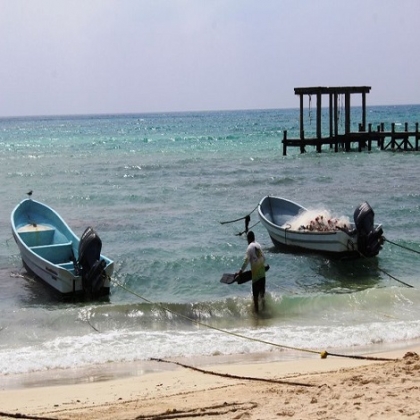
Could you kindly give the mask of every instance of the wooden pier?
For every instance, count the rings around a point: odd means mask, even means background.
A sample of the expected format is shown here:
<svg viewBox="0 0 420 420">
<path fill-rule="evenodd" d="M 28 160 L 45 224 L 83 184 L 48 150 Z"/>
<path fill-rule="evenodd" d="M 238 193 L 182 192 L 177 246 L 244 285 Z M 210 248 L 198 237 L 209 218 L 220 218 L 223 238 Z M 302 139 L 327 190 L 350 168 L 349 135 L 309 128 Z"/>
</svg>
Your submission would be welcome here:
<svg viewBox="0 0 420 420">
<path fill-rule="evenodd" d="M 287 139 L 287 131 L 284 131 L 283 142 L 283 156 L 287 155 L 287 147 L 299 147 L 301 153 L 305 153 L 307 146 L 314 146 L 320 154 L 323 145 L 327 145 L 336 152 L 340 150 L 351 151 L 353 142 L 357 144 L 358 151 L 366 150 L 370 151 L 374 143 L 382 150 L 389 150 L 418 151 L 420 137 L 419 126 L 416 122 L 414 130 L 410 131 L 406 122 L 404 131 L 396 131 L 394 122 L 391 126 L 391 131 L 385 131 L 383 123 L 373 130 L 371 124 L 366 124 L 366 94 L 370 92 L 371 87 L 365 86 L 353 86 L 349 87 L 317 87 L 295 88 L 295 94 L 300 96 L 300 139 Z M 304 95 L 316 96 L 316 133 L 315 137 L 306 138 L 304 128 L 303 99 Z M 362 114 L 358 131 L 351 132 L 351 94 L 362 94 Z M 329 136 L 322 136 L 321 122 L 322 95 L 329 95 Z M 338 99 L 340 95 L 344 96 L 344 133 L 340 134 L 338 129 L 339 115 Z"/>
</svg>

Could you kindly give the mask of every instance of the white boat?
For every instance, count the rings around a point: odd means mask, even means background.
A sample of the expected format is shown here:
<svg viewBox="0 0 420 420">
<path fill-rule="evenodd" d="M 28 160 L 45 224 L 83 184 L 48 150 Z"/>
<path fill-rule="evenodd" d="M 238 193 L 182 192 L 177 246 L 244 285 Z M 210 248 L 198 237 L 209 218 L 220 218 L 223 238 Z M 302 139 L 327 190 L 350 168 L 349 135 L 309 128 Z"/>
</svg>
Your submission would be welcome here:
<svg viewBox="0 0 420 420">
<path fill-rule="evenodd" d="M 287 251 L 306 251 L 327 254 L 333 257 L 341 258 L 352 257 L 372 257 L 377 255 L 381 249 L 384 240 L 382 226 L 374 224 L 374 212 L 368 203 L 364 202 L 357 207 L 354 213 L 354 222 L 350 222 L 348 218 L 334 218 L 326 211 L 309 210 L 294 202 L 280 197 L 266 196 L 260 202 L 258 206 L 258 213 L 261 222 L 267 230 L 274 245 Z"/>
<path fill-rule="evenodd" d="M 51 208 L 46 205 L 31 199 L 26 199 L 16 206 L 11 215 L 11 223 L 13 236 L 18 246 L 25 269 L 49 285 L 63 296 L 70 296 L 81 295 L 87 298 L 95 298 L 108 295 L 110 288 L 110 277 L 113 272 L 114 262 L 101 254 L 102 241 L 92 227 L 88 227 L 80 239 L 73 232 L 61 217 Z"/>
</svg>

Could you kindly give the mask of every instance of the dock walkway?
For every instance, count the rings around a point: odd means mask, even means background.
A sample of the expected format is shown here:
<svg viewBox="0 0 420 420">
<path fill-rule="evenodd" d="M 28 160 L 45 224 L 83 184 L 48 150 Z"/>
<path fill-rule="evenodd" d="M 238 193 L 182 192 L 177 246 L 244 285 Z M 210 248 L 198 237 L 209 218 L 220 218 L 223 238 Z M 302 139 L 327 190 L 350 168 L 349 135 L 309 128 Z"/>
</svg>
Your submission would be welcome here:
<svg viewBox="0 0 420 420">
<path fill-rule="evenodd" d="M 395 131 L 395 123 L 393 123 L 391 131 L 385 131 L 382 124 L 378 127 L 376 131 L 372 131 L 370 123 L 368 131 L 351 132 L 346 134 L 338 134 L 333 136 L 323 137 L 313 137 L 305 138 L 304 135 L 300 138 L 294 139 L 287 138 L 287 131 L 284 131 L 283 140 L 283 155 L 287 155 L 287 147 L 299 147 L 301 153 L 306 153 L 306 146 L 314 146 L 319 154 L 322 150 L 322 146 L 327 145 L 336 152 L 340 151 L 349 151 L 356 147 L 352 144 L 356 143 L 359 152 L 366 150 L 371 151 L 374 144 L 379 150 L 406 151 L 419 151 L 419 143 L 420 139 L 419 124 L 415 123 L 415 131 L 408 131 L 408 125 L 406 122 L 404 131 Z"/>
</svg>

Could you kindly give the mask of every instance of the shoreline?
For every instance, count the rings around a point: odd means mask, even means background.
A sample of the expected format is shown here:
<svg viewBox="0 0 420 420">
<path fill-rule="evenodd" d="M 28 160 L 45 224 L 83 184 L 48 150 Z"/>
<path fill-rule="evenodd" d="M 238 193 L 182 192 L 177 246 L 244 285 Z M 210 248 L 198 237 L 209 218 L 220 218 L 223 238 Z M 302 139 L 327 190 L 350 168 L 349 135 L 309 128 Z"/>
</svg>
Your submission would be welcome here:
<svg viewBox="0 0 420 420">
<path fill-rule="evenodd" d="M 153 361 L 139 365 L 131 376 L 120 377 L 118 371 L 123 366 L 108 366 L 108 375 L 95 375 L 93 370 L 85 369 L 83 380 L 65 384 L 58 378 L 51 378 L 46 382 L 42 382 L 43 373 L 39 374 L 40 382 L 16 388 L 1 389 L 0 394 L 0 419 L 9 418 L 3 414 L 41 416 L 57 419 L 133 419 L 145 413 L 153 413 L 148 418 L 177 418 L 176 414 L 162 417 L 162 413 L 178 413 L 196 409 L 226 413 L 221 415 L 206 414 L 206 418 L 232 418 L 230 410 L 258 413 L 255 418 L 277 418 L 276 411 L 287 417 L 292 417 L 292 412 L 301 418 L 368 418 L 364 415 L 356 417 L 353 412 L 345 417 L 345 409 L 349 409 L 346 397 L 336 397 L 337 407 L 344 411 L 341 415 L 330 407 L 324 415 L 315 416 L 311 410 L 315 408 L 317 395 L 328 391 L 332 396 L 345 394 L 360 395 L 357 399 L 379 399 L 373 408 L 377 409 L 382 404 L 390 404 L 391 389 L 403 388 L 406 394 L 393 393 L 396 405 L 403 404 L 407 411 L 410 406 L 406 396 L 410 395 L 417 410 L 420 397 L 418 391 L 420 384 L 420 341 L 407 347 L 381 352 L 371 353 L 365 356 L 395 359 L 390 361 L 373 361 L 331 356 L 321 360 L 319 353 L 270 361 L 268 355 L 250 355 L 240 360 L 222 357 L 216 360 L 190 359 L 185 359 L 181 362 L 213 373 L 209 374 L 172 364 Z M 279 383 L 283 381 L 311 385 L 307 387 Z M 389 394 L 386 399 L 380 396 L 383 389 Z M 273 400 L 272 392 L 281 397 Z M 250 380 L 251 377 L 263 379 L 263 381 Z M 399 419 L 405 417 L 398 412 Z M 79 379 L 82 372 L 76 372 Z M 232 378 L 224 375 L 237 376 Z"/>
<path fill-rule="evenodd" d="M 312 350 L 308 351 L 302 350 L 280 349 L 273 348 L 271 351 L 257 353 L 201 356 L 167 358 L 174 363 L 164 363 L 151 360 L 145 360 L 129 362 L 114 362 L 71 369 L 55 369 L 51 370 L 7 375 L 2 376 L 0 391 L 44 387 L 72 385 L 128 379 L 161 372 L 177 370 L 177 363 L 194 366 L 228 366 L 273 363 L 293 363 L 310 359 L 320 359 L 321 351 Z M 381 344 L 360 347 L 333 349 L 330 353 L 346 355 L 349 360 L 353 356 L 386 355 L 398 352 L 409 351 L 414 348 L 420 348 L 420 339 L 405 342 Z"/>
</svg>

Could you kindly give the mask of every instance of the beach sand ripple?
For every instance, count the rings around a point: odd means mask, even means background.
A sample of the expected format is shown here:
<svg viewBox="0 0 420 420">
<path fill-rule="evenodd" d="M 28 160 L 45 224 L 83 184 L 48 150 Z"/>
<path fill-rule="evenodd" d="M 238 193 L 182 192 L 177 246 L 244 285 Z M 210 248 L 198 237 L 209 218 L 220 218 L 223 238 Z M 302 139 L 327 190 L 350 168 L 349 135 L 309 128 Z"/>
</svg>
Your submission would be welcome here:
<svg viewBox="0 0 420 420">
<path fill-rule="evenodd" d="M 272 379 L 273 382 L 235 379 L 184 369 L 153 373 L 139 377 L 85 384 L 0 391 L 1 419 L 15 417 L 36 416 L 41 419 L 104 420 L 155 420 L 203 417 L 207 419 L 277 419 L 281 418 L 302 419 L 368 419 L 401 418 L 420 419 L 420 359 L 417 351 L 411 351 L 394 360 L 382 362 L 350 361 L 335 361 L 330 358 L 326 361 L 307 360 L 292 364 L 285 362 L 257 363 L 250 365 L 218 365 L 210 370 L 236 375 L 240 372 L 248 377 Z M 276 383 L 275 381 L 288 381 L 292 384 Z"/>
</svg>

